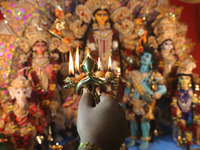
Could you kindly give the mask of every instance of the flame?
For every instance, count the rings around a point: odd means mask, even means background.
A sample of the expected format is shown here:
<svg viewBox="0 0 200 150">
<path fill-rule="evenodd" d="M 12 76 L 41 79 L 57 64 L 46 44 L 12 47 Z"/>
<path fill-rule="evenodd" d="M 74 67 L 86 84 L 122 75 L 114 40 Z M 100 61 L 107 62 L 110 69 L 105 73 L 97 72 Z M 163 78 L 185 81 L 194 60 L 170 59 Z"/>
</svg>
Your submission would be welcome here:
<svg viewBox="0 0 200 150">
<path fill-rule="evenodd" d="M 70 49 L 69 58 L 69 74 L 72 74 L 73 76 L 74 72 L 73 61 L 71 50 Z"/>
<path fill-rule="evenodd" d="M 120 67 L 116 67 L 116 73 L 119 73 L 119 75 L 121 71 Z"/>
<path fill-rule="evenodd" d="M 86 50 L 87 57 L 90 57 L 89 47 L 87 45 Z"/>
<path fill-rule="evenodd" d="M 79 46 L 77 44 L 76 55 L 75 68 L 76 71 L 79 71 Z"/>
<path fill-rule="evenodd" d="M 111 57 L 109 56 L 108 69 L 111 70 Z"/>
<path fill-rule="evenodd" d="M 101 68 L 101 64 L 100 57 L 98 57 L 98 70 L 102 69 Z"/>
</svg>

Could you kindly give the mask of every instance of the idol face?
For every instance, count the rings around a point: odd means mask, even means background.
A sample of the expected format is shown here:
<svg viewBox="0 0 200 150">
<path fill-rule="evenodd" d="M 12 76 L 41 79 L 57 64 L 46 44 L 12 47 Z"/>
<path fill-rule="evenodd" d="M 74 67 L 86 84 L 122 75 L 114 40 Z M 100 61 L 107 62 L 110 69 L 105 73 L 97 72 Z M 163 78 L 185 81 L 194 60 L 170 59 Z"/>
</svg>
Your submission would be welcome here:
<svg viewBox="0 0 200 150">
<path fill-rule="evenodd" d="M 36 42 L 34 46 L 34 50 L 36 51 L 37 55 L 43 55 L 43 53 L 46 49 L 47 47 L 46 43 L 42 42 Z"/>
<path fill-rule="evenodd" d="M 167 51 L 171 51 L 169 50 L 173 49 L 173 42 L 170 40 L 165 41 L 162 45 L 163 45 L 163 50 Z"/>
<path fill-rule="evenodd" d="M 170 55 L 171 51 L 173 48 L 173 42 L 170 40 L 166 40 L 168 41 L 165 41 L 162 45 L 161 53 L 162 57 L 168 59 L 169 55 Z"/>
<path fill-rule="evenodd" d="M 180 84 L 180 88 L 183 89 L 188 89 L 190 84 L 191 84 L 191 77 L 190 76 L 186 76 L 182 75 L 183 76 L 179 76 L 178 79 L 178 83 Z"/>
<path fill-rule="evenodd" d="M 105 10 L 100 10 L 96 12 L 95 15 L 96 20 L 99 25 L 105 25 L 106 21 L 107 21 L 109 16 L 107 11 Z"/>
<path fill-rule="evenodd" d="M 152 63 L 152 54 L 150 53 L 144 52 L 140 59 L 140 63 L 143 65 L 151 65 Z"/>
</svg>

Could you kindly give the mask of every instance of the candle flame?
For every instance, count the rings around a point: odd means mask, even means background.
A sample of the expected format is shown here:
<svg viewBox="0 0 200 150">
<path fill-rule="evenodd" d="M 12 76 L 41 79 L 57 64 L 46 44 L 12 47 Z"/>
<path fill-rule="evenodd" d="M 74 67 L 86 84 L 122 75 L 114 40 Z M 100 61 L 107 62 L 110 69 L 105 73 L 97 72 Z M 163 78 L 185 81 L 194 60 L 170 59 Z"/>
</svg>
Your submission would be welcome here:
<svg viewBox="0 0 200 150">
<path fill-rule="evenodd" d="M 74 74 L 73 60 L 71 51 L 70 49 L 69 56 L 69 74 Z"/>
<path fill-rule="evenodd" d="M 89 47 L 87 45 L 86 50 L 87 57 L 90 57 Z"/>
<path fill-rule="evenodd" d="M 75 68 L 76 71 L 79 71 L 79 46 L 77 44 L 76 55 Z"/>
<path fill-rule="evenodd" d="M 98 70 L 102 69 L 101 68 L 101 64 L 100 57 L 98 57 Z"/>
<path fill-rule="evenodd" d="M 108 69 L 111 70 L 111 56 L 109 56 Z"/>
</svg>

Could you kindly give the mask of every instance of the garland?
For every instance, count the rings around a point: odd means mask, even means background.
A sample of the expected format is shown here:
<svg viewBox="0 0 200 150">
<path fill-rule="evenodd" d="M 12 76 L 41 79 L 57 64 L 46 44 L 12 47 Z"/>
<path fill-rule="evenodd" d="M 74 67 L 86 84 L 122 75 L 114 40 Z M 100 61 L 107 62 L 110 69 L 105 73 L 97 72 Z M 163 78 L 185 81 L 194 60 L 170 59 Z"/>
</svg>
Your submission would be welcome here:
<svg viewBox="0 0 200 150">
<path fill-rule="evenodd" d="M 91 27 L 90 31 L 87 36 L 90 43 L 94 43 L 96 45 L 93 33 L 93 29 Z M 112 60 L 117 60 L 115 61 L 119 60 L 119 52 L 117 51 L 113 51 L 112 54 Z M 97 60 L 99 56 L 99 50 L 98 49 L 94 51 L 93 50 L 91 54 L 94 59 Z M 118 41 L 118 34 L 117 30 L 113 30 L 112 28 L 113 33 L 113 37 L 112 42 L 115 41 Z M 112 44 L 114 43 L 110 43 Z"/>
<path fill-rule="evenodd" d="M 36 119 L 34 115 L 33 114 L 29 112 L 28 116 L 27 114 L 28 121 L 27 121 L 29 124 L 27 126 L 29 132 L 28 132 L 23 136 L 20 135 L 20 133 L 19 128 L 20 128 L 16 118 L 16 115 L 14 113 L 14 105 L 15 99 L 11 99 L 13 100 L 10 100 L 8 110 L 9 108 L 9 111 L 8 116 L 10 117 L 12 125 L 11 128 L 12 128 L 12 132 L 15 132 L 12 134 L 12 138 L 13 137 L 17 148 L 26 148 L 31 141 L 33 136 L 32 131 L 34 131 L 35 130 L 34 125 Z"/>
<path fill-rule="evenodd" d="M 48 92 L 44 92 L 40 83 L 39 79 L 36 74 L 36 72 L 32 67 L 31 62 L 32 64 L 32 57 L 30 57 L 28 61 L 28 66 L 30 69 L 30 73 L 34 84 L 37 92 L 39 96 L 39 97 L 42 101 L 42 107 L 45 113 L 48 113 L 48 107 L 52 99 L 53 99 L 56 86 L 57 79 L 57 75 L 58 65 L 54 62 L 50 60 L 50 63 L 53 64 L 53 68 L 52 72 L 51 77 L 49 80 L 48 88 Z"/>
<path fill-rule="evenodd" d="M 197 126 L 197 124 L 196 123 L 192 123 L 190 127 L 187 127 L 180 122 L 178 122 L 177 125 L 181 130 L 183 132 L 188 131 L 193 133 L 194 134 L 196 130 Z"/>
</svg>

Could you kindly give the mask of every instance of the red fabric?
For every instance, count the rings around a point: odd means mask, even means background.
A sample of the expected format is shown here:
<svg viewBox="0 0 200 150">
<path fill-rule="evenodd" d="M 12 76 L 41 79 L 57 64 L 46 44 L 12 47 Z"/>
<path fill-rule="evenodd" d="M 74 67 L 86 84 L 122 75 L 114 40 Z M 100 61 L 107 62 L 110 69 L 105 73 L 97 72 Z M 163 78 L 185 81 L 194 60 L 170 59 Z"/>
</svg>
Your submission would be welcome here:
<svg viewBox="0 0 200 150">
<path fill-rule="evenodd" d="M 200 4 L 191 4 L 183 2 L 182 2 L 179 0 L 170 0 L 171 4 L 177 6 L 182 6 L 184 7 L 182 12 L 180 20 L 186 24 L 188 25 L 188 31 L 186 36 L 192 39 L 192 41 L 196 43 L 194 47 L 194 49 L 191 54 L 197 62 L 196 61 L 197 65 L 196 69 L 194 69 L 194 73 L 200 74 L 200 61 L 198 61 L 200 56 L 199 50 L 200 48 L 200 27 L 199 29 L 200 23 Z"/>
</svg>

